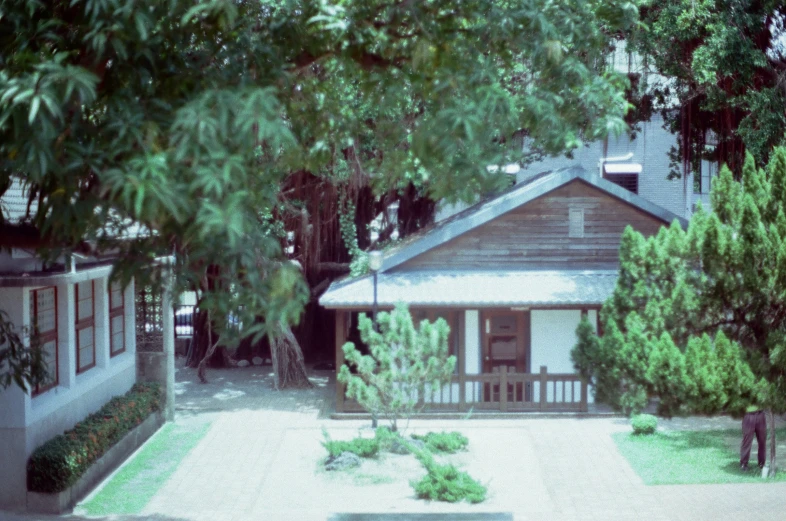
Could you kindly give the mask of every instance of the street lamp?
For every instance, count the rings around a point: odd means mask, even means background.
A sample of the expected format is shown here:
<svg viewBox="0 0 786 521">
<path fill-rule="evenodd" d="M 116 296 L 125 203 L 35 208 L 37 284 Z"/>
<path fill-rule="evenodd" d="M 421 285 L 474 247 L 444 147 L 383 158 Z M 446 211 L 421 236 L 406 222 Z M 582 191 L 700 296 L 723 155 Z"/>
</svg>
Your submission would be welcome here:
<svg viewBox="0 0 786 521">
<path fill-rule="evenodd" d="M 377 322 L 377 295 L 378 273 L 382 266 L 383 260 L 383 255 L 381 251 L 376 250 L 368 253 L 368 265 L 373 274 L 373 300 L 372 317 L 375 331 L 378 331 Z"/>
<path fill-rule="evenodd" d="M 383 261 L 383 255 L 381 251 L 375 250 L 368 253 L 368 265 L 373 275 L 373 299 L 372 318 L 374 331 L 378 333 L 377 316 L 377 293 L 378 271 L 381 269 Z M 372 412 L 372 428 L 376 429 L 378 425 L 377 415 Z"/>
</svg>

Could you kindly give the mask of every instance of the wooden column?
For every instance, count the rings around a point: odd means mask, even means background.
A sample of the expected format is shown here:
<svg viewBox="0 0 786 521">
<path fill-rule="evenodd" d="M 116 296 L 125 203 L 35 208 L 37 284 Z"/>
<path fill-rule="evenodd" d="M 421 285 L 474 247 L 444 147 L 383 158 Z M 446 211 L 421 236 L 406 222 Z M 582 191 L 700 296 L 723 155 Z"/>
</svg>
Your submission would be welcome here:
<svg viewBox="0 0 786 521">
<path fill-rule="evenodd" d="M 507 375 L 507 366 L 502 365 L 500 369 L 500 409 L 503 413 L 507 411 L 508 386 Z"/>
<path fill-rule="evenodd" d="M 547 408 L 547 366 L 540 366 L 540 410 L 544 412 Z"/>
<path fill-rule="evenodd" d="M 458 330 L 458 355 L 457 359 L 458 371 L 459 398 L 458 411 L 462 412 L 466 410 L 466 360 L 465 337 L 465 333 L 464 329 L 465 325 L 465 313 L 463 309 L 457 313 L 458 319 L 456 322 Z"/>
<path fill-rule="evenodd" d="M 340 370 L 344 363 L 344 356 L 342 347 L 346 341 L 347 335 L 347 322 L 348 312 L 343 310 L 338 309 L 335 313 L 335 327 L 336 373 L 336 379 Z M 336 412 L 344 412 L 344 404 L 345 386 L 336 380 Z"/>
<path fill-rule="evenodd" d="M 588 412 L 588 384 L 586 379 L 582 378 L 581 381 L 581 399 L 580 408 L 581 412 Z"/>
</svg>

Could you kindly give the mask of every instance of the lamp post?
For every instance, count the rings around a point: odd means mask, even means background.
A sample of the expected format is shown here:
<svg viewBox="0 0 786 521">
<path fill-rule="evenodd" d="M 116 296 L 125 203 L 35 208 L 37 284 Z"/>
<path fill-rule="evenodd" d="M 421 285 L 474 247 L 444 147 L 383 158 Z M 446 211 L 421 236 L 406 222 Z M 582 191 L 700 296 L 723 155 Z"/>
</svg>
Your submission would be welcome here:
<svg viewBox="0 0 786 521">
<path fill-rule="evenodd" d="M 375 250 L 368 254 L 369 259 L 368 262 L 369 268 L 372 272 L 373 276 L 373 299 L 372 318 L 375 331 L 378 331 L 377 322 L 377 295 L 378 273 L 382 266 L 383 258 L 382 252 Z"/>
<path fill-rule="evenodd" d="M 378 305 L 377 300 L 377 294 L 378 272 L 381 269 L 383 260 L 383 255 L 381 251 L 375 250 L 368 253 L 368 265 L 373 275 L 373 296 L 372 319 L 373 327 L 375 332 L 379 332 L 377 321 L 377 309 Z M 376 414 L 372 412 L 372 428 L 376 429 L 378 425 Z"/>
</svg>

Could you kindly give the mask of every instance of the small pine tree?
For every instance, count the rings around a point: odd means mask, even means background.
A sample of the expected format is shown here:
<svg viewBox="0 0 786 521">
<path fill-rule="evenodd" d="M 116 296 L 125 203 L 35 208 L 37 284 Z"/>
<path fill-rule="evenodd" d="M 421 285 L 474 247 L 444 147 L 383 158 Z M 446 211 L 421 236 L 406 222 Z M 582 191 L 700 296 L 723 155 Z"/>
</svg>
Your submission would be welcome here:
<svg viewBox="0 0 786 521">
<path fill-rule="evenodd" d="M 363 341 L 369 348 L 370 354 L 363 355 L 352 342 L 348 342 L 342 347 L 347 363 L 340 368 L 337 380 L 347 386 L 347 396 L 358 401 L 367 411 L 390 420 L 392 430 L 397 432 L 399 418 L 408 418 L 425 405 L 424 399 L 428 391 L 440 389 L 449 382 L 456 363 L 456 356 L 448 356 L 448 339 L 450 330 L 446 320 L 439 318 L 434 323 L 424 320 L 416 330 L 406 305 L 400 304 L 391 312 L 379 313 L 377 322 L 379 330 L 375 331 L 373 321 L 364 314 L 360 315 L 358 327 Z"/>
</svg>

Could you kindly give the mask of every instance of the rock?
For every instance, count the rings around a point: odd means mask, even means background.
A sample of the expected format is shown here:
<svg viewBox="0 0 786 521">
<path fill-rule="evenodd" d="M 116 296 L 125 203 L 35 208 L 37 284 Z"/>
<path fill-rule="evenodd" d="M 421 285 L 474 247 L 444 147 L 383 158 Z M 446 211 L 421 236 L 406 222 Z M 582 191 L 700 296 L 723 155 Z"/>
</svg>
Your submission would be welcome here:
<svg viewBox="0 0 786 521">
<path fill-rule="evenodd" d="M 230 358 L 228 360 L 229 367 L 237 367 L 238 365 L 238 361 L 234 359 Z"/>
<path fill-rule="evenodd" d="M 239 360 L 237 364 L 238 367 L 248 367 L 250 364 L 248 360 Z"/>
<path fill-rule="evenodd" d="M 340 455 L 335 457 L 331 456 L 326 460 L 325 465 L 326 470 L 332 471 L 335 470 L 344 470 L 360 466 L 361 461 L 360 457 L 353 453 L 349 452 L 342 452 Z"/>
<path fill-rule="evenodd" d="M 258 366 L 262 365 L 264 361 L 261 357 L 253 357 L 252 360 L 253 365 Z"/>
<path fill-rule="evenodd" d="M 396 454 L 409 454 L 410 452 L 408 445 L 420 450 L 421 450 L 425 447 L 425 443 L 423 441 L 414 439 L 407 439 L 405 444 L 402 440 L 394 439 L 391 444 L 389 451 Z"/>
</svg>

